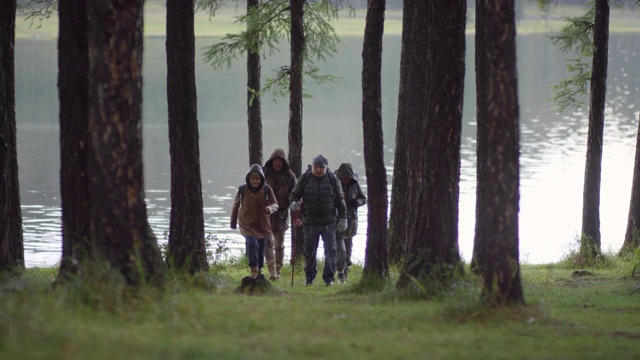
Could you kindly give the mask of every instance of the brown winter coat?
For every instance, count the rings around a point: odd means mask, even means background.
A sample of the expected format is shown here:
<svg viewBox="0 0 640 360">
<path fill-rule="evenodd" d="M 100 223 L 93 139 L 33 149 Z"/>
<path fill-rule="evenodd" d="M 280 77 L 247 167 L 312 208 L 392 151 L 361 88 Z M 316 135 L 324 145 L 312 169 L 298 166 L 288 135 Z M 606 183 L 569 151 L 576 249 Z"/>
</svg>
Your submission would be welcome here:
<svg viewBox="0 0 640 360">
<path fill-rule="evenodd" d="M 271 232 L 270 214 L 272 214 L 278 210 L 278 203 L 272 189 L 269 187 L 268 202 L 265 196 L 265 187 L 263 186 L 265 182 L 264 174 L 260 165 L 254 163 L 251 167 L 245 179 L 246 186 L 242 197 L 238 191 L 234 200 L 231 216 L 231 228 L 235 229 L 239 224 L 240 232 L 243 236 L 254 236 L 258 238 L 263 238 L 268 237 Z M 252 189 L 249 180 L 249 173 L 256 172 L 260 174 L 262 178 L 261 184 L 258 189 Z M 266 206 L 269 211 L 269 215 L 263 211 Z"/>
<path fill-rule="evenodd" d="M 291 191 L 295 185 L 296 181 L 296 176 L 291 170 L 286 158 L 284 150 L 280 149 L 276 149 L 268 160 L 263 168 L 266 180 L 274 192 L 279 205 L 279 209 L 271 215 L 271 224 L 273 232 L 282 232 L 288 229 L 289 225 L 289 196 Z M 272 163 L 275 158 L 280 158 L 284 164 L 282 169 L 277 173 L 273 168 Z"/>
</svg>

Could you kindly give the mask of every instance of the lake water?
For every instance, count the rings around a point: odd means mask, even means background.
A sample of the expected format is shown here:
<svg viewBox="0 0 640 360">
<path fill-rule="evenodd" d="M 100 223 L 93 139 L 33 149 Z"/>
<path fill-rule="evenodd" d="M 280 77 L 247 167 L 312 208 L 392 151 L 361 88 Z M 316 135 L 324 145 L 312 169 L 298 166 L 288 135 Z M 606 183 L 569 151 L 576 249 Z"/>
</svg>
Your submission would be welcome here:
<svg viewBox="0 0 640 360">
<path fill-rule="evenodd" d="M 518 36 L 518 72 L 521 127 L 521 186 L 520 241 L 521 261 L 527 263 L 545 263 L 557 261 L 573 247 L 581 227 L 582 194 L 588 118 L 586 105 L 581 111 L 558 114 L 546 101 L 552 95 L 548 87 L 565 75 L 563 55 L 542 35 Z M 17 40 L 16 45 L 16 105 L 18 152 L 26 266 L 33 267 L 57 265 L 61 253 L 61 219 L 59 187 L 59 146 L 56 42 L 48 40 Z M 205 225 L 206 231 L 222 239 L 226 238 L 237 255 L 244 246 L 243 237 L 228 227 L 232 199 L 248 168 L 248 156 L 245 93 L 246 73 L 244 60 L 239 60 L 232 69 L 214 70 L 198 59 L 196 67 Z M 640 47 L 638 34 L 611 34 L 601 197 L 601 229 L 603 250 L 617 251 L 623 243 L 629 205 L 637 126 L 640 71 L 636 61 Z M 303 131 L 303 167 L 317 154 L 324 154 L 333 168 L 342 162 L 352 162 L 366 192 L 361 119 L 361 59 L 362 37 L 348 37 L 336 57 L 322 66 L 325 72 L 342 76 L 340 83 L 321 86 L 306 84 L 313 98 L 304 100 Z M 164 38 L 145 38 L 143 114 L 145 188 L 149 221 L 160 242 L 166 242 L 164 233 L 169 227 L 170 203 L 170 176 L 166 94 L 166 71 Z M 463 126 L 460 195 L 459 244 L 463 259 L 470 260 L 473 246 L 475 203 L 475 81 L 472 36 L 467 36 L 467 66 Z M 389 187 L 393 168 L 400 48 L 400 36 L 385 36 L 383 46 L 383 118 L 385 158 Z M 288 149 L 288 98 L 275 101 L 265 97 L 262 104 L 265 161 L 276 147 Z M 361 263 L 364 259 L 367 206 L 360 209 L 360 233 L 355 237 L 353 258 Z M 262 61 L 263 79 L 275 68 L 288 63 L 288 50 Z M 198 37 L 196 45 L 198 53 L 215 39 Z"/>
</svg>

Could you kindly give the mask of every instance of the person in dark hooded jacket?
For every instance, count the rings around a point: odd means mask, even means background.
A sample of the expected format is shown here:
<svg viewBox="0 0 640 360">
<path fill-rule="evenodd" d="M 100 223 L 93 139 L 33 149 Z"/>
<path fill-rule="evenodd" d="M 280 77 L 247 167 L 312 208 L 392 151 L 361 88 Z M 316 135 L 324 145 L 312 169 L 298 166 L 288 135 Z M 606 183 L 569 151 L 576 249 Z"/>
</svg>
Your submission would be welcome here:
<svg viewBox="0 0 640 360">
<path fill-rule="evenodd" d="M 271 215 L 271 225 L 272 233 L 268 239 L 265 251 L 265 256 L 269 272 L 269 276 L 270 280 L 275 280 L 280 278 L 283 265 L 285 248 L 284 243 L 285 232 L 289 227 L 289 196 L 296 183 L 296 176 L 290 169 L 285 153 L 283 149 L 276 149 L 271 156 L 266 162 L 263 168 L 267 184 L 272 188 L 279 206 L 278 210 Z"/>
<path fill-rule="evenodd" d="M 251 274 L 252 278 L 260 274 L 264 263 L 264 255 L 267 239 L 271 233 L 270 215 L 278 210 L 278 204 L 271 187 L 265 185 L 265 179 L 262 168 L 259 164 L 253 164 L 250 169 L 245 178 L 245 186 L 240 186 L 233 203 L 230 227 L 235 230 L 239 224 L 241 234 L 245 237 L 246 253 L 248 257 Z"/>
<path fill-rule="evenodd" d="M 367 199 L 360 186 L 357 174 L 350 163 L 342 163 L 335 173 L 336 177 L 340 180 L 347 209 L 347 226 L 346 230 L 342 232 L 336 231 L 337 262 L 338 281 L 342 283 L 346 281 L 348 274 L 348 270 L 351 265 L 351 257 L 353 245 L 353 237 L 356 235 L 358 222 L 357 213 L 358 208 L 366 204 Z"/>
</svg>

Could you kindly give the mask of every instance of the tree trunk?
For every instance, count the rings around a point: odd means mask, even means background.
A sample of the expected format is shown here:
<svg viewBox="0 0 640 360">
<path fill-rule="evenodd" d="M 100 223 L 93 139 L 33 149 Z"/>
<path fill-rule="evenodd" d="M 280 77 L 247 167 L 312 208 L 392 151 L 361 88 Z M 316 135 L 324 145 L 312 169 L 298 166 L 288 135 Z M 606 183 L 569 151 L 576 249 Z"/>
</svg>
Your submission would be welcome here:
<svg viewBox="0 0 640 360">
<path fill-rule="evenodd" d="M 60 181 L 62 216 L 62 259 L 59 271 L 59 278 L 62 279 L 76 272 L 77 268 L 74 263 L 82 263 L 90 260 L 92 255 L 90 228 L 89 188 L 87 148 L 89 139 L 88 132 L 88 115 L 89 65 L 87 35 L 87 2 L 71 0 L 60 0 L 58 4 L 59 15 L 58 62 L 59 71 L 58 78 L 58 90 L 60 105 Z"/>
<path fill-rule="evenodd" d="M 0 271 L 12 271 L 24 268 L 24 250 L 18 172 L 16 140 L 15 93 L 15 71 L 14 67 L 15 55 L 14 51 L 15 39 L 15 26 L 16 4 L 15 0 L 0 1 L 0 175 L 2 179 L 0 183 Z"/>
<path fill-rule="evenodd" d="M 628 217 L 628 221 L 624 243 L 620 251 L 620 255 L 633 252 L 635 249 L 640 248 L 640 232 L 639 228 L 640 220 L 640 114 L 639 116 L 638 130 L 637 137 L 635 159 L 632 186 L 631 197 Z"/>
<path fill-rule="evenodd" d="M 409 97 L 413 96 L 409 85 L 411 78 L 410 52 L 413 20 L 415 9 L 415 0 L 404 0 L 403 6 L 402 46 L 400 64 L 400 77 L 395 145 L 394 166 L 393 170 L 388 242 L 389 254 L 389 262 L 396 265 L 400 265 L 406 248 L 406 238 L 408 194 L 408 160 L 407 155 L 409 151 L 407 124 L 410 120 L 407 103 Z"/>
<path fill-rule="evenodd" d="M 89 102 L 89 131 L 90 135 L 89 168 L 91 211 L 91 233 L 100 256 L 116 270 L 122 273 L 130 285 L 137 286 L 144 284 L 159 286 L 163 285 L 166 266 L 162 260 L 155 237 L 149 227 L 144 199 L 142 151 L 142 127 L 141 123 L 142 93 L 143 0 L 120 1 L 116 0 L 88 1 L 90 71 Z"/>
<path fill-rule="evenodd" d="M 247 83 L 247 106 L 249 142 L 249 165 L 258 164 L 262 165 L 263 157 L 262 130 L 261 115 L 261 102 L 259 92 L 261 88 L 260 79 L 260 73 L 261 69 L 260 62 L 260 46 L 258 37 L 255 37 L 254 43 L 250 44 L 247 53 L 247 72 L 248 76 Z M 247 0 L 247 14 L 254 8 L 258 8 L 259 0 Z M 257 25 L 248 23 L 247 26 L 249 31 Z"/>
<path fill-rule="evenodd" d="M 609 0 L 595 0 L 595 19 L 593 35 L 594 39 L 594 47 L 590 93 L 589 116 L 589 125 L 583 195 L 582 228 L 581 246 L 580 253 L 588 259 L 593 258 L 601 252 L 600 221 L 599 213 L 600 201 L 601 167 L 602 161 L 604 122 L 604 114 L 608 57 L 609 17 Z"/>
<path fill-rule="evenodd" d="M 414 21 L 414 30 L 423 24 L 428 24 L 427 57 L 428 65 L 426 117 L 422 119 L 424 128 L 422 140 L 416 143 L 416 152 L 415 173 L 409 175 L 411 181 L 416 181 L 411 191 L 410 219 L 408 229 L 409 242 L 402 273 L 398 283 L 399 288 L 408 287 L 411 277 L 424 284 L 431 281 L 446 282 L 461 271 L 458 244 L 458 212 L 460 165 L 460 148 L 464 78 L 466 0 L 461 0 L 443 2 L 438 1 L 428 2 L 428 18 L 419 24 Z M 418 6 L 416 12 L 416 19 L 420 16 Z"/>
<path fill-rule="evenodd" d="M 302 117 L 303 111 L 302 92 L 303 57 L 305 42 L 303 15 L 304 15 L 303 0 L 290 0 L 291 26 L 291 57 L 290 80 L 289 127 L 289 155 L 288 162 L 291 169 L 298 179 L 300 179 L 302 164 Z M 293 237 L 295 244 L 292 244 L 293 250 L 297 257 L 303 255 L 304 240 L 301 226 L 292 226 L 292 232 L 296 232 Z"/>
<path fill-rule="evenodd" d="M 382 277 L 388 276 L 387 224 L 387 209 L 388 203 L 386 169 L 384 164 L 383 133 L 382 127 L 381 100 L 382 38 L 383 40 L 385 9 L 385 0 L 369 0 L 368 4 L 362 57 L 363 61 L 362 80 L 363 97 L 362 102 L 362 112 L 364 144 L 364 156 L 366 167 L 367 186 L 369 195 L 367 240 L 363 275 L 367 277 L 371 276 Z"/>
<path fill-rule="evenodd" d="M 167 36 L 166 41 L 167 63 L 167 88 L 169 132 L 171 165 L 171 211 L 169 237 L 169 266 L 173 266 L 177 269 L 191 274 L 208 270 L 205 243 L 202 191 L 199 151 L 199 139 L 197 115 L 197 102 L 195 73 L 194 0 L 167 0 Z"/>
<path fill-rule="evenodd" d="M 482 214 L 482 218 L 476 220 L 476 236 L 475 245 L 483 251 L 475 252 L 484 278 L 483 299 L 493 305 L 524 303 L 520 274 L 519 259 L 518 219 L 519 207 L 519 115 L 516 58 L 516 41 L 514 1 L 496 2 L 479 1 L 476 4 L 476 36 L 481 38 L 475 43 L 480 47 L 476 52 L 478 57 L 476 65 L 477 73 L 478 119 L 478 200 L 476 212 Z"/>
</svg>

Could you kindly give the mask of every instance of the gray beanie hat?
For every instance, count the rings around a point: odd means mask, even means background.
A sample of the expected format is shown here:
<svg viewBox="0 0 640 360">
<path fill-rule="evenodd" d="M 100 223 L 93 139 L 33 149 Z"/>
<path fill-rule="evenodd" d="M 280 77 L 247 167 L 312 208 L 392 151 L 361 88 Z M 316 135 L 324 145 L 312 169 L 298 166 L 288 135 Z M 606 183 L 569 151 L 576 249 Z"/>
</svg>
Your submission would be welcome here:
<svg viewBox="0 0 640 360">
<path fill-rule="evenodd" d="M 314 156 L 312 163 L 313 166 L 318 166 L 325 167 L 325 169 L 328 165 L 328 161 L 323 155 L 319 155 L 315 157 Z"/>
</svg>

